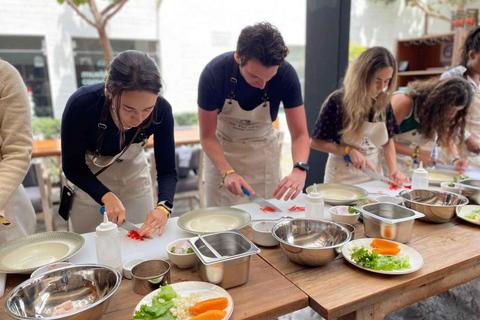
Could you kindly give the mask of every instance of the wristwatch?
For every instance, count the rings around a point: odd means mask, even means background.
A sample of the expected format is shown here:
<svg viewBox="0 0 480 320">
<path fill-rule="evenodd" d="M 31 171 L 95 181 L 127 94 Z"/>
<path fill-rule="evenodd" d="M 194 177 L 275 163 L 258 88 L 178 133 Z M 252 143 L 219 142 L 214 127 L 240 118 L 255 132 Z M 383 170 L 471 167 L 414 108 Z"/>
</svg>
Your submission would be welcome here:
<svg viewBox="0 0 480 320">
<path fill-rule="evenodd" d="M 299 168 L 300 170 L 308 172 L 309 171 L 309 167 L 308 163 L 300 161 L 294 164 L 294 168 Z"/>
<path fill-rule="evenodd" d="M 173 204 L 169 201 L 167 200 L 162 201 L 158 202 L 157 207 L 160 206 L 164 207 L 166 209 L 171 213 L 173 209 Z"/>
</svg>

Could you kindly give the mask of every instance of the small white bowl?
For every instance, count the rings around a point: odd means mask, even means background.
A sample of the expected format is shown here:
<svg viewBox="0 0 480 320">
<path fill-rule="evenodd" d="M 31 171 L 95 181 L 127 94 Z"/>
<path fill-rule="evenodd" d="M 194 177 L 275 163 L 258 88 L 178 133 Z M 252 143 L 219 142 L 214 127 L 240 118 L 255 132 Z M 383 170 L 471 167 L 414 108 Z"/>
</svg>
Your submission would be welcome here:
<svg viewBox="0 0 480 320">
<path fill-rule="evenodd" d="M 335 206 L 331 208 L 330 207 L 329 213 L 330 211 L 331 218 L 333 222 L 338 222 L 347 223 L 353 225 L 357 222 L 360 215 L 360 213 L 359 212 L 355 213 L 349 213 L 348 210 L 349 206 Z"/>
<path fill-rule="evenodd" d="M 459 194 L 460 193 L 460 189 L 455 185 L 455 182 L 441 182 L 440 185 L 442 190 L 445 191 L 451 192 Z M 451 184 L 454 184 L 455 186 L 453 187 L 448 186 Z"/>
<path fill-rule="evenodd" d="M 180 268 L 188 268 L 194 266 L 198 258 L 194 252 L 190 253 L 172 253 L 171 251 L 172 247 L 180 246 L 184 245 L 190 247 L 189 242 L 188 243 L 189 238 L 181 238 L 183 239 L 178 239 L 171 242 L 166 246 L 166 250 L 169 258 L 172 263 L 176 265 Z"/>
<path fill-rule="evenodd" d="M 270 247 L 279 245 L 278 240 L 274 238 L 271 232 L 273 228 L 279 221 L 263 221 L 256 223 L 252 226 L 253 232 L 253 242 L 261 246 Z"/>
<path fill-rule="evenodd" d="M 403 200 L 399 197 L 392 196 L 386 195 L 381 195 L 376 197 L 375 196 L 374 201 L 377 203 L 391 203 L 399 205 L 403 205 Z"/>
<path fill-rule="evenodd" d="M 73 263 L 65 262 L 58 262 L 56 263 L 44 266 L 41 267 L 37 269 L 31 274 L 30 278 L 43 274 L 52 270 L 74 265 Z"/>
<path fill-rule="evenodd" d="M 141 259 L 136 259 L 130 260 L 124 263 L 123 266 L 123 276 L 127 279 L 132 279 L 132 272 L 131 274 L 133 267 L 134 267 L 138 264 L 146 260 L 147 259 L 139 258 Z"/>
</svg>

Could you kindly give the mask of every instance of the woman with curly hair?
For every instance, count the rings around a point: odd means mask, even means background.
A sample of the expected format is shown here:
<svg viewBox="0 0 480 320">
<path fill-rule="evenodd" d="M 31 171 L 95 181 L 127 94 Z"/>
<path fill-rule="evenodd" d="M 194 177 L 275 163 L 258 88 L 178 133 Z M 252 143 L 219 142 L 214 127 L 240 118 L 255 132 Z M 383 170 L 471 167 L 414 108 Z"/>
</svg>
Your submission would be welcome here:
<svg viewBox="0 0 480 320">
<path fill-rule="evenodd" d="M 472 93 L 469 82 L 461 78 L 457 77 L 443 80 L 438 79 L 420 80 L 412 82 L 409 87 L 395 92 L 391 102 L 395 117 L 400 125 L 401 134 L 395 136 L 395 147 L 397 154 L 397 164 L 400 170 L 405 170 L 415 162 L 422 162 L 427 166 L 433 166 L 435 160 L 432 156 L 432 148 L 436 140 L 452 164 L 459 167 L 468 167 L 468 160 L 460 159 L 455 142 L 455 138 L 459 137 L 459 141 L 464 141 L 466 118 L 472 99 Z"/>
<path fill-rule="evenodd" d="M 374 47 L 366 50 L 351 64 L 347 70 L 342 88 L 332 93 L 323 104 L 320 114 L 317 120 L 311 141 L 311 148 L 329 153 L 324 180 L 327 183 L 331 182 L 355 184 L 373 180 L 362 172 L 367 167 L 374 171 L 382 173 L 382 167 L 380 161 L 380 147 L 384 151 L 390 179 L 400 186 L 407 180 L 404 174 L 397 170 L 395 150 L 392 138 L 399 130 L 390 104 L 390 98 L 395 87 L 397 69 L 395 60 L 391 52 L 382 47 Z M 347 154 L 354 165 L 349 165 L 343 159 Z"/>
</svg>

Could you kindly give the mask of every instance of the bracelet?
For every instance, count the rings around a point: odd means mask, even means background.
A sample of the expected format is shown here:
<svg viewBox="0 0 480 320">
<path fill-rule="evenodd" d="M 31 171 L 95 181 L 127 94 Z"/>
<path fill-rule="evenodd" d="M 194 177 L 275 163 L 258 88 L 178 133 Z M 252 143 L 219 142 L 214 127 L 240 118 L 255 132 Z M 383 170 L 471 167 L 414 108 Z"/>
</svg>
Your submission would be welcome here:
<svg viewBox="0 0 480 320">
<path fill-rule="evenodd" d="M 232 169 L 230 170 L 229 170 L 222 174 L 222 180 L 220 186 L 219 184 L 219 188 L 223 187 L 225 179 L 229 174 L 235 173 L 236 172 Z"/>
<path fill-rule="evenodd" d="M 168 220 L 169 217 L 170 219 L 171 214 L 170 210 L 168 210 L 165 206 L 161 205 L 157 205 L 155 208 L 155 209 L 159 209 L 163 211 L 166 215 Z"/>
<path fill-rule="evenodd" d="M 461 158 L 460 157 L 456 157 L 452 159 L 451 162 L 453 164 L 457 161 L 461 160 Z"/>
<path fill-rule="evenodd" d="M 345 145 L 344 156 L 349 156 L 350 150 L 351 152 L 351 147 L 347 145 L 346 147 Z M 349 162 L 347 161 L 345 161 L 345 165 L 348 167 L 349 166 Z"/>
<path fill-rule="evenodd" d="M 417 162 L 416 160 L 418 156 L 420 151 L 420 147 L 418 146 L 416 146 L 413 153 L 412 153 L 411 157 L 414 161 L 415 165 Z"/>
</svg>

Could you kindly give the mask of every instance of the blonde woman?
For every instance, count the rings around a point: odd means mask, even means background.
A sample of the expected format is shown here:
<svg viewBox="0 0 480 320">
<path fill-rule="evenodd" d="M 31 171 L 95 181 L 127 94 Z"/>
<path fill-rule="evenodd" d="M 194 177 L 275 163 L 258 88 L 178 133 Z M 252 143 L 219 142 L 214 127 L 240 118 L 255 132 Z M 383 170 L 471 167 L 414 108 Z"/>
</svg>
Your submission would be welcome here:
<svg viewBox="0 0 480 320">
<path fill-rule="evenodd" d="M 372 47 L 363 53 L 348 67 L 342 88 L 332 93 L 324 103 L 316 123 L 310 144 L 313 149 L 329 153 L 324 180 L 327 184 L 334 182 L 348 184 L 356 184 L 373 180 L 362 172 L 367 168 L 377 172 L 382 173 L 380 158 L 380 146 L 383 150 L 388 167 L 389 177 L 394 183 L 401 185 L 408 180 L 403 173 L 397 171 L 395 148 L 392 137 L 400 132 L 390 105 L 390 98 L 395 87 L 396 71 L 396 63 L 391 52 L 382 47 Z M 343 159 L 345 155 L 349 156 L 353 164 L 348 165 Z"/>
</svg>

